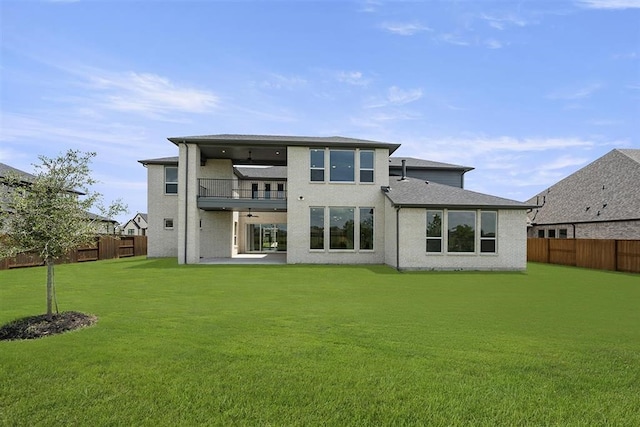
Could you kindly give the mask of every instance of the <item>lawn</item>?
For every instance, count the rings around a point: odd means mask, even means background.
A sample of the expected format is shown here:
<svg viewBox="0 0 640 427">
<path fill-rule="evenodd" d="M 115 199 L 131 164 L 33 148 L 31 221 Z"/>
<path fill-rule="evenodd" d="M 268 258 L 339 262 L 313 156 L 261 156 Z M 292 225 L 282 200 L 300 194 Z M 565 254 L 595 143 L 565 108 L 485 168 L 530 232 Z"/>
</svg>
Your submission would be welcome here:
<svg viewBox="0 0 640 427">
<path fill-rule="evenodd" d="M 336 425 L 487 425 L 610 425 L 631 426 L 640 424 L 640 276 L 530 263 L 527 273 L 399 273 L 384 266 L 178 266 L 174 260 L 129 259 L 57 266 L 56 277 L 60 310 L 74 310 L 98 315 L 98 323 L 90 328 L 37 340 L 0 342 L 0 425 Z M 43 313 L 45 304 L 45 271 L 41 268 L 0 271 L 0 325 L 19 317 Z"/>
</svg>

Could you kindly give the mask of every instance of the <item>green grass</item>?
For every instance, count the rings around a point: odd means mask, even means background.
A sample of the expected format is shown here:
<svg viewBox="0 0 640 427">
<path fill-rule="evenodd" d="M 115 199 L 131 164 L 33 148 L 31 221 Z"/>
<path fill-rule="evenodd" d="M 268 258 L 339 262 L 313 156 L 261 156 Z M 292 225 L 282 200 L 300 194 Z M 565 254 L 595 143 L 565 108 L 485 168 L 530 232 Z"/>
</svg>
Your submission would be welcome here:
<svg viewBox="0 0 640 427">
<path fill-rule="evenodd" d="M 610 425 L 631 426 L 640 424 L 640 276 L 530 263 L 527 273 L 399 273 L 381 266 L 178 266 L 174 260 L 132 259 L 56 266 L 59 309 L 83 311 L 100 317 L 95 327 L 39 340 L 0 342 L 0 424 L 7 425 L 372 425 Z M 45 271 L 41 268 L 0 271 L 0 323 L 45 311 Z"/>
</svg>

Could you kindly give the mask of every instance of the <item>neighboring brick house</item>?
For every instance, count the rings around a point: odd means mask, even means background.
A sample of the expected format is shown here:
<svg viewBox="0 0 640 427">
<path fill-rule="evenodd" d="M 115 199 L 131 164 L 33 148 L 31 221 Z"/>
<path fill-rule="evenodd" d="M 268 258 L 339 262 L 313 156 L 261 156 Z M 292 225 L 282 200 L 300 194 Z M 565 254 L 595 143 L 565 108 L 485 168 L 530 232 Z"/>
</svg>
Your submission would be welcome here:
<svg viewBox="0 0 640 427">
<path fill-rule="evenodd" d="M 196 264 L 207 258 L 228 258 L 245 253 L 284 253 L 287 263 L 358 264 L 387 264 L 399 269 L 521 270 L 526 268 L 526 212 L 528 204 L 464 190 L 462 175 L 472 168 L 408 158 L 389 158 L 399 144 L 340 137 L 313 137 L 246 135 L 207 135 L 169 138 L 179 149 L 179 156 L 139 161 L 148 169 L 149 257 L 177 257 L 180 264 Z"/>
<path fill-rule="evenodd" d="M 147 213 L 137 213 L 134 217 L 127 222 L 122 228 L 122 234 L 130 236 L 145 236 L 147 231 L 148 226 Z"/>
<path fill-rule="evenodd" d="M 528 237 L 603 239 L 640 239 L 640 149 L 615 149 L 567 177 L 530 199 L 527 203 L 540 206 L 528 212 L 530 227 L 528 231 Z"/>
</svg>

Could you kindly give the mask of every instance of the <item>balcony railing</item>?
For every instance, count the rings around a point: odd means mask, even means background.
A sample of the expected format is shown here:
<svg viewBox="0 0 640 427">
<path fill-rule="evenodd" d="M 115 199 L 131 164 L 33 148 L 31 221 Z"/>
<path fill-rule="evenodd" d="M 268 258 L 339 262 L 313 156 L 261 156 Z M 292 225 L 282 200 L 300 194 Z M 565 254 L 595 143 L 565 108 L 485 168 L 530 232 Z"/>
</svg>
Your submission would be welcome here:
<svg viewBox="0 0 640 427">
<path fill-rule="evenodd" d="M 255 182 L 226 179 L 204 179 L 199 179 L 199 191 L 198 196 L 202 198 L 233 199 L 278 200 L 286 200 L 287 196 L 286 191 L 286 183 L 279 181 L 261 181 Z"/>
</svg>

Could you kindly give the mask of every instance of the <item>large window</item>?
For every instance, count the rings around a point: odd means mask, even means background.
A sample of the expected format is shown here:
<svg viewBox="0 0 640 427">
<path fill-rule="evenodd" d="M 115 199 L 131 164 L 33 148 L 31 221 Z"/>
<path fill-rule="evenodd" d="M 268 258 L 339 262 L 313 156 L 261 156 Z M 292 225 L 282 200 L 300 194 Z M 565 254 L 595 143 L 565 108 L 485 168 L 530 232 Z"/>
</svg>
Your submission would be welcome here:
<svg viewBox="0 0 640 427">
<path fill-rule="evenodd" d="M 481 253 L 496 253 L 497 217 L 497 212 L 487 211 L 483 211 L 481 214 L 481 228 L 480 245 Z"/>
<path fill-rule="evenodd" d="M 177 194 L 178 190 L 178 168 L 171 166 L 165 166 L 165 194 Z"/>
<path fill-rule="evenodd" d="M 374 183 L 374 151 L 366 150 L 360 150 L 360 182 L 365 183 Z"/>
<path fill-rule="evenodd" d="M 330 182 L 354 182 L 354 164 L 355 154 L 354 150 L 330 150 Z"/>
<path fill-rule="evenodd" d="M 325 178 L 325 149 L 310 149 L 310 180 L 324 182 Z"/>
<path fill-rule="evenodd" d="M 330 249 L 354 249 L 354 208 L 339 208 L 329 207 L 330 223 Z"/>
<path fill-rule="evenodd" d="M 476 212 L 470 211 L 448 211 L 448 241 L 447 246 L 448 252 L 457 253 L 462 253 L 475 252 L 475 240 L 476 218 Z"/>
<path fill-rule="evenodd" d="M 310 249 L 324 249 L 324 207 L 310 207 Z"/>
<path fill-rule="evenodd" d="M 426 244 L 426 251 L 438 253 L 442 252 L 442 211 L 427 211 L 427 226 L 426 235 L 427 239 Z"/>
<path fill-rule="evenodd" d="M 360 250 L 374 250 L 374 209 L 367 207 L 359 209 L 360 219 L 360 237 L 359 246 Z"/>
</svg>

